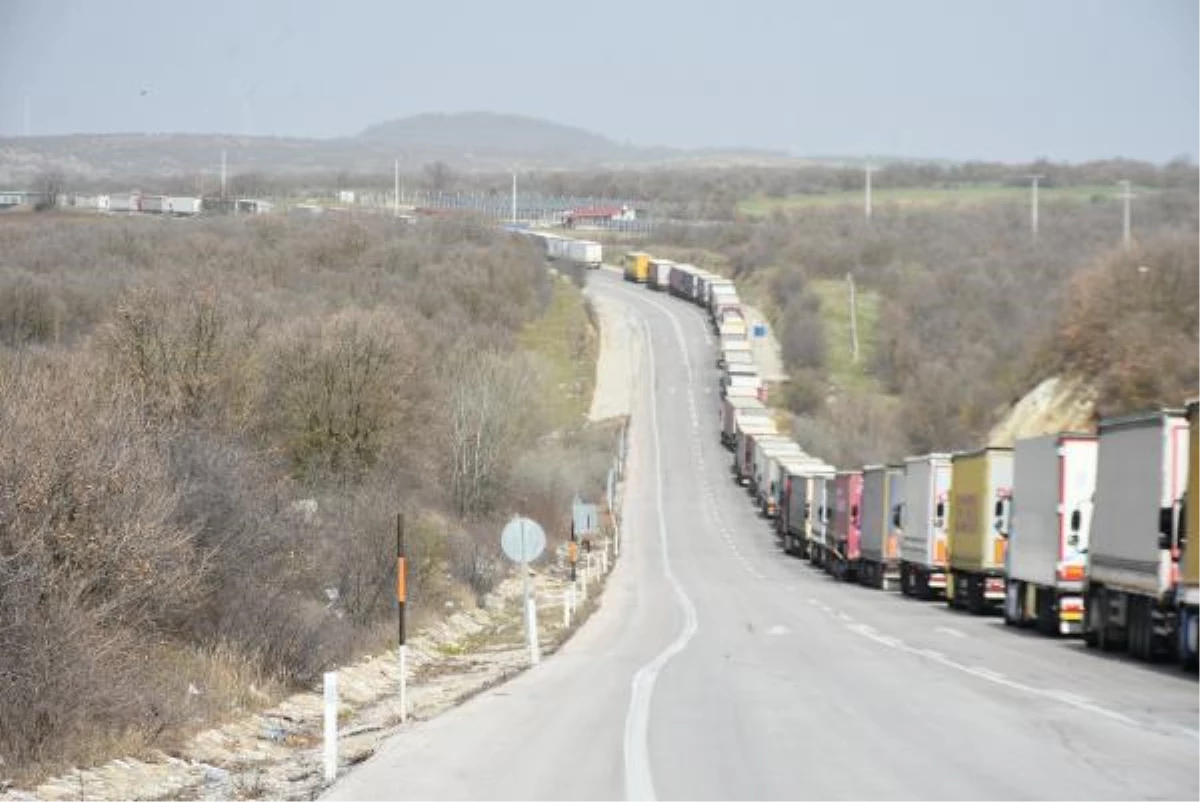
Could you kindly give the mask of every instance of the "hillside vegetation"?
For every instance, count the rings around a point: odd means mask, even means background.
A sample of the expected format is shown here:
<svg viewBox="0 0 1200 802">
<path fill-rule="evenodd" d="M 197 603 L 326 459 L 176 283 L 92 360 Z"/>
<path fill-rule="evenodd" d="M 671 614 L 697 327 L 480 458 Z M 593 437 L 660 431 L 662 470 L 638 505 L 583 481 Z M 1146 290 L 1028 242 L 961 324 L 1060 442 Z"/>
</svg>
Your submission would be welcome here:
<svg viewBox="0 0 1200 802">
<path fill-rule="evenodd" d="M 661 228 L 655 235 L 661 244 L 724 255 L 730 274 L 765 294 L 792 380 L 785 399 L 799 418 L 795 431 L 815 452 L 839 464 L 866 464 L 933 450 L 979 447 L 1002 409 L 1050 375 L 1080 375 L 1097 388 L 1096 414 L 1104 417 L 1162 403 L 1177 405 L 1195 391 L 1200 263 L 1197 192 L 1167 189 L 1135 201 L 1135 247 L 1122 250 L 1120 201 L 1045 203 L 1039 237 L 1031 236 L 1025 204 L 882 206 L 868 223 L 859 208 L 812 208 L 790 213 L 775 212 L 763 223 Z M 860 293 L 860 336 L 865 335 L 861 373 L 848 372 L 846 361 L 846 274 L 853 274 Z"/>
<path fill-rule="evenodd" d="M 418 620 L 487 592 L 501 573 L 497 542 L 501 524 L 518 509 L 542 522 L 551 538 L 563 537 L 572 494 L 598 495 L 611 457 L 612 431 L 582 428 L 590 384 L 563 386 L 565 375 L 591 375 L 597 341 L 576 284 L 549 277 L 540 257 L 524 244 L 465 220 L 410 227 L 349 221 L 218 220 L 182 222 L 128 219 L 61 222 L 49 213 L 0 219 L 0 511 L 0 748 L 5 773 L 32 772 L 146 744 L 167 749 L 180 731 L 260 701 L 261 694 L 313 681 L 325 668 L 394 639 L 394 536 L 398 512 L 408 518 L 410 608 Z"/>
</svg>

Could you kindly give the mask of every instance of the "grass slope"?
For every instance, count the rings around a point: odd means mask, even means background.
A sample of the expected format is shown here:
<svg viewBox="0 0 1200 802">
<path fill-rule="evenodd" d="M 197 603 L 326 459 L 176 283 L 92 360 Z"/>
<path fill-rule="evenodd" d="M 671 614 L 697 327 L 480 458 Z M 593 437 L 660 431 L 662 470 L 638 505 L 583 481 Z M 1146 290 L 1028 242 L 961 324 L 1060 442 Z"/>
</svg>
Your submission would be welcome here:
<svg viewBox="0 0 1200 802">
<path fill-rule="evenodd" d="M 543 315 L 538 319 L 527 324 L 519 337 L 520 346 L 533 354 L 545 372 L 545 408 L 555 429 L 575 427 L 585 418 L 592 398 L 598 354 L 598 338 L 587 313 L 581 291 L 568 280 L 556 280 L 551 301 Z"/>
<path fill-rule="evenodd" d="M 857 322 L 860 356 L 856 363 L 853 358 L 850 318 L 848 283 L 843 280 L 812 280 L 808 288 L 821 299 L 821 311 L 827 346 L 828 381 L 839 390 L 883 394 L 883 389 L 879 381 L 867 372 L 873 358 L 876 341 L 876 329 L 882 297 L 876 292 L 856 287 Z"/>
</svg>

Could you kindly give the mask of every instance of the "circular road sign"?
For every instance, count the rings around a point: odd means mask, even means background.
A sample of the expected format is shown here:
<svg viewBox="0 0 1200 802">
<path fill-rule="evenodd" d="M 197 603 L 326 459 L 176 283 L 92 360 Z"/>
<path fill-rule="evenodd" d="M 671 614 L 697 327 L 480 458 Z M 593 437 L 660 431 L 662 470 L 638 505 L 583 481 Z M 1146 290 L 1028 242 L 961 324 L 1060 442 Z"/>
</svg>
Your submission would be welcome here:
<svg viewBox="0 0 1200 802">
<path fill-rule="evenodd" d="M 533 520 L 516 515 L 504 528 L 501 535 L 501 541 L 502 549 L 507 557 L 515 562 L 529 563 L 541 555 L 545 548 L 546 540 L 545 534 L 541 526 Z"/>
</svg>

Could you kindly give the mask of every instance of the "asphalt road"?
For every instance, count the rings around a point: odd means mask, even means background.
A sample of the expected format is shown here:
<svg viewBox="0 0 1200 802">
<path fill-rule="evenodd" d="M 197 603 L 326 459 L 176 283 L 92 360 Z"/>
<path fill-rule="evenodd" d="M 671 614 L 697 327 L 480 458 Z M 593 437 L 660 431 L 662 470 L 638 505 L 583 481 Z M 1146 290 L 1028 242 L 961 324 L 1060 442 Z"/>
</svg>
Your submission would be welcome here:
<svg viewBox="0 0 1200 802">
<path fill-rule="evenodd" d="M 1170 666 L 1148 666 L 1086 649 L 1082 644 L 1011 631 L 997 619 L 978 618 L 875 590 L 840 584 L 780 551 L 766 522 L 754 515 L 744 490 L 730 482 L 729 453 L 718 443 L 715 357 L 700 311 L 683 302 L 633 286 L 603 271 L 591 277 L 591 292 L 628 305 L 650 347 L 637 350 L 622 556 L 597 614 L 571 642 L 540 666 L 432 721 L 413 725 L 333 786 L 327 798 L 663 799 L 1022 799 L 1199 798 L 1200 780 L 1197 682 Z"/>
</svg>

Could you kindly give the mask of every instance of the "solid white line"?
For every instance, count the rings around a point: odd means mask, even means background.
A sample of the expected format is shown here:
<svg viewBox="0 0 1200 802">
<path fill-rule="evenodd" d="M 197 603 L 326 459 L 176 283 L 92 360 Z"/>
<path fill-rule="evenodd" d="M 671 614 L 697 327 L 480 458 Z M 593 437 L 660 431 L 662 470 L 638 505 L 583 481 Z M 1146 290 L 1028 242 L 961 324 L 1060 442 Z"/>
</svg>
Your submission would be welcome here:
<svg viewBox="0 0 1200 802">
<path fill-rule="evenodd" d="M 950 627 L 938 626 L 933 629 L 938 632 L 960 638 L 966 638 L 965 634 L 957 630 Z"/>
<path fill-rule="evenodd" d="M 659 674 L 672 657 L 682 651 L 698 630 L 698 621 L 695 606 L 675 576 L 670 566 L 666 522 L 664 513 L 661 444 L 657 412 L 657 399 L 652 397 L 650 418 L 655 457 L 657 522 L 664 576 L 673 589 L 678 603 L 684 614 L 684 626 L 674 640 L 658 655 L 638 671 L 633 678 L 630 701 L 625 723 L 623 751 L 624 755 L 625 795 L 628 800 L 654 800 L 655 795 L 648 751 L 648 732 L 650 708 L 655 683 Z M 650 386 L 655 386 L 655 359 L 648 324 L 643 320 L 642 324 L 646 339 L 651 381 Z"/>
</svg>

